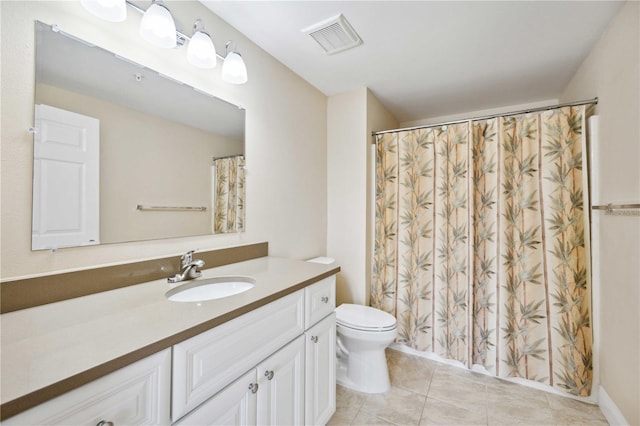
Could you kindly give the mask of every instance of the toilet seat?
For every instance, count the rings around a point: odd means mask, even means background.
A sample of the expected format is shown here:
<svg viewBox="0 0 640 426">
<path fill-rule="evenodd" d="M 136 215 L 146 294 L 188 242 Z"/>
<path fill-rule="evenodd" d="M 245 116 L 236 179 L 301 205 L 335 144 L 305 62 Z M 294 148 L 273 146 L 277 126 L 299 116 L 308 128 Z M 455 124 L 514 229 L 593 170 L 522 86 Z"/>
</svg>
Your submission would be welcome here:
<svg viewBox="0 0 640 426">
<path fill-rule="evenodd" d="M 382 332 L 396 329 L 396 318 L 389 313 L 367 306 L 351 304 L 342 304 L 336 308 L 336 323 L 341 326 L 357 330 L 372 332 Z"/>
</svg>

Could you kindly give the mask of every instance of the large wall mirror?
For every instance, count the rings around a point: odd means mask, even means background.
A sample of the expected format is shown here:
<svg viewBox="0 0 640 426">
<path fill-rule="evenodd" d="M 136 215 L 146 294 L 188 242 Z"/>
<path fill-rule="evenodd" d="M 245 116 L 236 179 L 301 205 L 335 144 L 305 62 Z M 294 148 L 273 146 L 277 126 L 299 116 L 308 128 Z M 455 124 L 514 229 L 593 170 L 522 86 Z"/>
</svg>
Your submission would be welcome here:
<svg viewBox="0 0 640 426">
<path fill-rule="evenodd" d="M 245 114 L 244 110 L 72 36 L 44 23 L 36 22 L 36 45 L 33 210 L 32 250 L 235 232 L 244 231 L 244 148 Z"/>
</svg>

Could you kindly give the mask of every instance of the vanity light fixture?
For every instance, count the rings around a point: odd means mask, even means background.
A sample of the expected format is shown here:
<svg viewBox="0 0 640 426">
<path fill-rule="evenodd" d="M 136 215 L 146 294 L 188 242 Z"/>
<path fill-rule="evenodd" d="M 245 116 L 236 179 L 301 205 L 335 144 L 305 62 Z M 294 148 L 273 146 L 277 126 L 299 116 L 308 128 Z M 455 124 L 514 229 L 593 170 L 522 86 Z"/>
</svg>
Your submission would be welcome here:
<svg viewBox="0 0 640 426">
<path fill-rule="evenodd" d="M 81 0 L 80 2 L 83 7 L 92 14 L 102 19 L 112 22 L 121 22 L 125 20 L 127 15 L 126 6 L 126 0 Z"/>
<path fill-rule="evenodd" d="M 194 24 L 194 30 L 189 43 L 187 51 L 187 59 L 190 64 L 197 67 L 208 69 L 216 67 L 217 60 L 215 47 L 211 38 L 203 29 L 198 29 L 198 25 L 202 23 L 201 19 L 197 19 Z"/>
<path fill-rule="evenodd" d="M 217 57 L 224 61 L 221 73 L 223 81 L 233 84 L 242 84 L 248 81 L 246 65 L 240 54 L 234 49 L 229 49 L 233 42 L 229 41 L 225 45 L 226 53 L 224 57 L 216 53 L 215 46 L 209 34 L 204 31 L 204 26 L 198 30 L 198 26 L 203 24 L 201 18 L 195 21 L 191 38 L 176 29 L 176 24 L 168 8 L 162 4 L 162 0 L 153 0 L 151 5 L 146 11 L 129 0 L 80 0 L 83 7 L 92 14 L 107 21 L 120 22 L 126 20 L 126 6 L 130 7 L 143 15 L 139 31 L 142 38 L 154 45 L 165 48 L 173 48 L 182 46 L 188 42 L 187 53 L 187 59 L 190 64 L 199 68 L 209 69 L 216 67 Z"/>
<path fill-rule="evenodd" d="M 164 48 L 172 48 L 176 47 L 176 26 L 173 18 L 167 7 L 162 4 L 157 0 L 153 0 L 151 6 L 145 11 L 140 24 L 139 32 L 143 39 L 156 46 Z"/>
<path fill-rule="evenodd" d="M 233 50 L 229 51 L 230 41 L 225 44 L 227 50 L 222 69 L 222 77 L 223 81 L 233 84 L 245 84 L 248 80 L 247 71 L 246 66 L 240 54 Z"/>
</svg>

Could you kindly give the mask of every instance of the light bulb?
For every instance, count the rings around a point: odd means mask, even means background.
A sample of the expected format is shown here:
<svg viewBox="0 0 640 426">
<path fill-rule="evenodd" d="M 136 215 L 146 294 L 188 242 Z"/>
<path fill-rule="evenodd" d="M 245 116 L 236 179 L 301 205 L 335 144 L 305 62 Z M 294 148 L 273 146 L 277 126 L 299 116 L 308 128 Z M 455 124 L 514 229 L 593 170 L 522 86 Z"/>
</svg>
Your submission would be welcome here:
<svg viewBox="0 0 640 426">
<path fill-rule="evenodd" d="M 192 36 L 187 49 L 187 58 L 189 63 L 196 67 L 209 69 L 216 67 L 216 52 L 215 47 L 209 35 L 202 31 L 196 31 Z"/>
<path fill-rule="evenodd" d="M 127 15 L 126 10 L 126 0 L 81 0 L 81 5 L 90 13 L 102 19 L 112 22 L 121 22 L 125 20 Z"/>
<path fill-rule="evenodd" d="M 240 54 L 236 52 L 229 52 L 224 61 L 222 69 L 222 77 L 223 81 L 233 84 L 242 84 L 248 82 L 247 70 L 244 62 Z"/>
<path fill-rule="evenodd" d="M 140 26 L 140 35 L 148 42 L 162 48 L 172 48 L 176 47 L 176 30 L 175 23 L 171 14 L 165 6 L 155 3 L 153 3 L 144 14 Z"/>
</svg>

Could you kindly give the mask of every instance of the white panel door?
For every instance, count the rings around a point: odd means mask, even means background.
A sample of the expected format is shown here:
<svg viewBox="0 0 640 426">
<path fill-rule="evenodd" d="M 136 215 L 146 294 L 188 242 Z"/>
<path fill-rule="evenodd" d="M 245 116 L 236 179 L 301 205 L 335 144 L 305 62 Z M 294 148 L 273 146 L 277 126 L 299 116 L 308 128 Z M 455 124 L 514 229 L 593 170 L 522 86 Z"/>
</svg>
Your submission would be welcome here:
<svg viewBox="0 0 640 426">
<path fill-rule="evenodd" d="M 182 426 L 191 425 L 195 426 L 226 425 L 238 426 L 243 425 L 252 425 L 256 424 L 256 393 L 258 390 L 258 386 L 255 381 L 256 377 L 256 370 L 254 369 L 244 375 L 201 405 L 175 424 L 177 426 Z"/>
<path fill-rule="evenodd" d="M 99 120 L 94 118 L 46 105 L 36 105 L 35 112 L 34 163 L 32 250 L 99 244 Z"/>
<path fill-rule="evenodd" d="M 305 425 L 325 425 L 335 412 L 336 406 L 336 335 L 335 314 L 334 312 L 305 332 L 306 341 L 305 378 Z"/>
<path fill-rule="evenodd" d="M 305 373 L 304 362 L 305 338 L 301 335 L 296 339 L 257 366 L 259 388 L 257 395 L 257 425 L 304 425 L 304 377 Z"/>
</svg>

